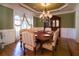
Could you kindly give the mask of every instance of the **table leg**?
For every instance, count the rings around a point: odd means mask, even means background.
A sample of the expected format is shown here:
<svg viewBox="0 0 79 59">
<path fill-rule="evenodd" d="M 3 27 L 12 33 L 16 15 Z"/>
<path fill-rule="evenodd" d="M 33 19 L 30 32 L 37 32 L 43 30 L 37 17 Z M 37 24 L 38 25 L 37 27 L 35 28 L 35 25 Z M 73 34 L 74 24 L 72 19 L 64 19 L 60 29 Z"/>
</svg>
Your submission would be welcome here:
<svg viewBox="0 0 79 59">
<path fill-rule="evenodd" d="M 43 51 L 42 47 L 43 43 L 41 43 L 40 46 L 41 53 L 43 53 Z"/>
</svg>

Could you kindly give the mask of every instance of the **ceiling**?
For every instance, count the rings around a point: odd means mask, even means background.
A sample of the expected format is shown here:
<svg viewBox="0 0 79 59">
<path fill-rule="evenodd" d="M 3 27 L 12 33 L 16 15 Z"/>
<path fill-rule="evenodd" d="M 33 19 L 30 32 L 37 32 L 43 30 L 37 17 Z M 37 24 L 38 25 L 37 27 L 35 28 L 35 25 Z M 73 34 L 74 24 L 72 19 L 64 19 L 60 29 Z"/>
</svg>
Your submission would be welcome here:
<svg viewBox="0 0 79 59">
<path fill-rule="evenodd" d="M 45 8 L 45 6 L 44 6 L 40 3 L 23 3 L 25 4 L 20 4 L 21 6 L 30 10 L 34 12 L 38 13 L 42 12 Z M 46 9 L 51 11 L 55 11 L 60 9 L 67 4 L 63 3 L 50 3 L 47 7 L 46 5 Z"/>
</svg>

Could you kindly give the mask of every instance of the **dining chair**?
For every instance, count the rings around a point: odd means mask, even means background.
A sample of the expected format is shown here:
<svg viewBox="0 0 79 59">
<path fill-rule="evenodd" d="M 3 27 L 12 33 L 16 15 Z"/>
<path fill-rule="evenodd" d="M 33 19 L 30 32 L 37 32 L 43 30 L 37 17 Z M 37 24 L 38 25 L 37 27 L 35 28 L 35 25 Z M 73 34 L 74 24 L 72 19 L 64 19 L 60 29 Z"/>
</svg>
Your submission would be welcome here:
<svg viewBox="0 0 79 59">
<path fill-rule="evenodd" d="M 55 48 L 56 50 L 56 45 L 59 34 L 59 29 L 58 29 L 54 32 L 52 32 L 53 38 L 52 36 L 52 40 L 50 40 L 50 41 L 43 44 L 42 47 L 50 51 L 54 52 Z"/>
<path fill-rule="evenodd" d="M 45 31 L 51 31 L 51 28 L 45 28 Z"/>
<path fill-rule="evenodd" d="M 37 43 L 36 45 L 36 41 L 35 34 L 34 33 L 29 31 L 26 31 L 22 33 L 22 37 L 24 50 L 24 56 L 26 54 L 25 51 L 26 48 L 29 50 L 33 51 L 36 56 L 36 51 L 38 47 Z"/>
</svg>

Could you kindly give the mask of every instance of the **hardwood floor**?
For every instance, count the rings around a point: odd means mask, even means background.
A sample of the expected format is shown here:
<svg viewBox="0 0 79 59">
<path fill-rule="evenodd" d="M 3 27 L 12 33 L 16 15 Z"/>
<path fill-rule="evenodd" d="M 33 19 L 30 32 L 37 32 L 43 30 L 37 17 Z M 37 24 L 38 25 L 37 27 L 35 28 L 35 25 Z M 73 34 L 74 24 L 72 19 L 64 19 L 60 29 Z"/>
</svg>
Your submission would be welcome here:
<svg viewBox="0 0 79 59">
<path fill-rule="evenodd" d="M 68 44 L 69 50 L 70 48 L 71 55 L 78 56 L 79 56 L 79 43 L 77 43 L 73 40 L 71 39 L 67 39 L 69 40 L 66 40 Z"/>
<path fill-rule="evenodd" d="M 37 56 L 66 56 L 77 55 L 78 57 L 79 53 L 79 44 L 74 42 L 73 40 L 69 39 L 59 39 L 57 47 L 55 52 L 54 53 L 53 55 L 52 52 L 48 51 L 44 49 L 42 50 L 44 50 L 42 54 L 39 49 L 37 52 L 36 55 Z M 3 50 L 0 50 L 0 56 L 23 56 L 23 48 L 20 47 L 20 42 L 17 42 L 6 46 L 5 47 Z M 26 55 L 24 56 L 35 56 L 34 54 L 35 53 L 26 49 Z"/>
</svg>

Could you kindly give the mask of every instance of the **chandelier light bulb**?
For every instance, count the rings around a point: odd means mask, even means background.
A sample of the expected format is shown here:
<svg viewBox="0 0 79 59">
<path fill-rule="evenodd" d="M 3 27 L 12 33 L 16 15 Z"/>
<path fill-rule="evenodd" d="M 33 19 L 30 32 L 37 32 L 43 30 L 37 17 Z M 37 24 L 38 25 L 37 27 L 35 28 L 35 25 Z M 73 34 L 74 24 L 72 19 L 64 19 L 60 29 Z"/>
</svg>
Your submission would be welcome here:
<svg viewBox="0 0 79 59">
<path fill-rule="evenodd" d="M 42 3 L 42 7 L 43 5 L 44 7 L 50 5 L 49 3 Z"/>
<path fill-rule="evenodd" d="M 46 6 L 50 5 L 46 3 L 41 4 L 46 7 L 45 8 L 40 16 L 40 18 L 44 20 L 45 22 L 45 20 L 49 20 L 52 16 L 52 14 L 50 14 L 50 11 L 47 11 Z"/>
</svg>

